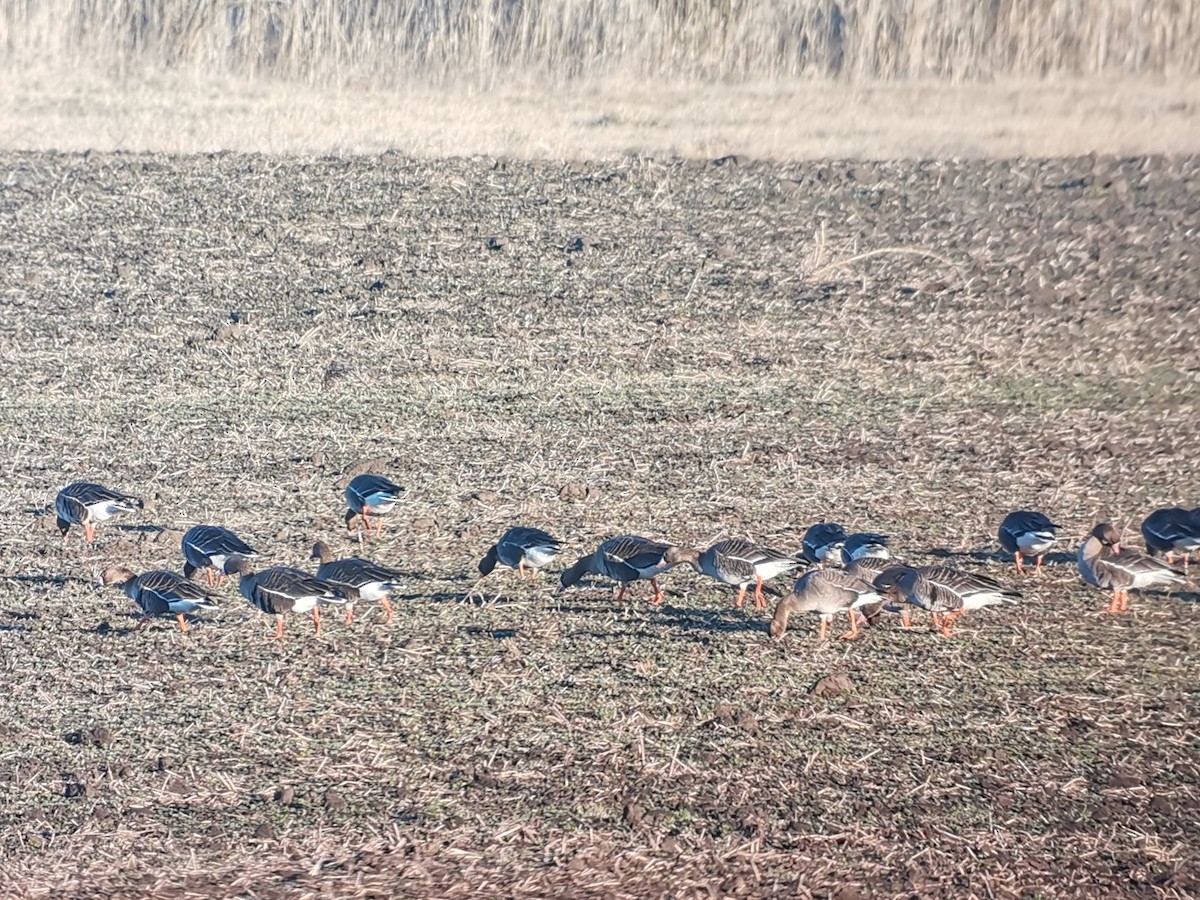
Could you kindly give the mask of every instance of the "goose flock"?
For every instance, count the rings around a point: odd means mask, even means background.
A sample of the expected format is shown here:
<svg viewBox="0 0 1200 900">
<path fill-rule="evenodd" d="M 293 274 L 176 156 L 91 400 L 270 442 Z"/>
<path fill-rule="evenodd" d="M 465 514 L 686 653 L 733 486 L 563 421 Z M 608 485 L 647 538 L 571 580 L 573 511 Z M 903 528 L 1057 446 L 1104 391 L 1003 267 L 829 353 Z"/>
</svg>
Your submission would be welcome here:
<svg viewBox="0 0 1200 900">
<path fill-rule="evenodd" d="M 887 613 L 899 616 L 903 628 L 911 627 L 914 610 L 929 613 L 933 631 L 946 636 L 966 612 L 1021 600 L 1022 594 L 988 576 L 947 566 L 909 566 L 891 557 L 888 535 L 872 532 L 848 533 L 841 524 L 822 522 L 807 528 L 796 556 L 746 540 L 724 539 L 701 551 L 631 534 L 609 538 L 560 573 L 559 593 L 592 574 L 618 583 L 618 603 L 634 582 L 649 581 L 651 603 L 661 603 L 664 594 L 659 577 L 681 565 L 737 590 L 733 605 L 741 609 L 752 589 L 756 610 L 766 610 L 765 583 L 803 569 L 790 592 L 777 603 L 768 631 L 773 638 L 783 637 L 792 614 L 818 614 L 820 640 L 826 640 L 829 622 L 842 613 L 850 622 L 841 639 L 856 639 L 862 626 Z M 100 576 L 100 584 L 117 586 L 142 610 L 138 631 L 154 616 L 174 616 L 181 631 L 188 631 L 188 615 L 218 607 L 214 592 L 228 576 L 237 576 L 240 593 L 258 610 L 275 618 L 274 638 L 283 638 L 285 615 L 308 613 L 319 636 L 323 606 L 343 607 L 349 625 L 357 602 L 379 603 L 389 623 L 393 618 L 392 594 L 403 587 L 398 570 L 358 557 L 335 559 L 328 545 L 319 540 L 312 549 L 316 572 L 285 566 L 256 567 L 257 551 L 226 527 L 198 524 L 183 535 L 181 573 L 161 568 L 138 575 L 120 564 L 107 567 Z M 1183 585 L 1192 553 L 1200 560 L 1200 509 L 1173 507 L 1153 511 L 1140 526 L 1147 554 L 1122 546 L 1121 536 L 1110 523 L 1097 523 L 1077 552 L 1077 568 L 1085 583 L 1112 594 L 1105 613 L 1118 614 L 1129 610 L 1129 592 Z M 97 524 L 144 507 L 140 499 L 88 481 L 64 486 L 54 501 L 58 528 L 66 540 L 72 526 L 82 526 L 87 542 L 95 542 Z M 540 528 L 518 526 L 508 529 L 485 554 L 477 567 L 484 578 L 501 565 L 533 580 L 559 557 L 564 543 Z M 1026 573 L 1026 559 L 1034 559 L 1033 574 L 1040 573 L 1045 556 L 1056 545 L 1058 526 L 1041 511 L 1018 510 L 1007 515 L 998 527 L 1000 548 L 1012 554 L 1017 572 Z M 403 488 L 378 474 L 354 476 L 345 489 L 347 527 L 382 535 L 383 519 L 399 505 Z M 206 586 L 193 580 L 203 570 Z"/>
</svg>

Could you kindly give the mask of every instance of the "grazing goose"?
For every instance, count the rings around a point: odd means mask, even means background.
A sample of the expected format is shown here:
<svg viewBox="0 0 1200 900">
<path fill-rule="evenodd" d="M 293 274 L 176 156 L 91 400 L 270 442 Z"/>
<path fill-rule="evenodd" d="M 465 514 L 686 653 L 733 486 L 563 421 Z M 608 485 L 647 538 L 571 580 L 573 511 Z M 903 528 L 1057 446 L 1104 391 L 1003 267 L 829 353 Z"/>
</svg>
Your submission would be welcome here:
<svg viewBox="0 0 1200 900">
<path fill-rule="evenodd" d="M 347 529 L 351 531 L 351 524 L 355 517 L 359 515 L 362 524 L 370 535 L 372 526 L 368 515 L 380 517 L 391 512 L 400 500 L 399 495 L 404 489 L 382 476 L 370 473 L 357 475 L 347 485 L 344 495 L 349 508 L 345 517 Z M 382 519 L 378 526 L 378 534 L 382 535 Z"/>
<path fill-rule="evenodd" d="M 754 584 L 755 609 L 765 609 L 765 598 L 762 591 L 764 582 L 785 573 L 790 573 L 804 564 L 801 560 L 745 540 L 727 539 L 716 542 L 702 553 L 694 549 L 678 550 L 674 557 L 676 561 L 689 563 L 696 571 L 739 589 L 734 606 L 739 609 L 744 606 L 748 588 Z"/>
<path fill-rule="evenodd" d="M 1021 599 L 1022 594 L 986 576 L 942 566 L 929 566 L 917 568 L 906 566 L 896 566 L 887 569 L 875 578 L 874 584 L 878 592 L 896 602 L 908 604 L 931 612 L 935 631 L 947 636 L 951 634 L 953 623 L 966 612 L 1001 603 L 1013 603 Z M 901 617 L 905 628 L 911 625 L 910 611 L 902 607 Z"/>
<path fill-rule="evenodd" d="M 848 564 L 844 571 L 874 585 L 874 581 L 882 572 L 891 567 L 895 567 L 897 563 L 889 557 L 863 556 Z M 898 614 L 902 612 L 901 606 L 896 604 L 888 604 L 881 595 L 876 601 L 865 603 L 858 608 L 869 624 L 873 625 L 881 613 L 885 610 L 891 613 Z"/>
<path fill-rule="evenodd" d="M 1183 573 L 1157 559 L 1120 547 L 1120 536 L 1109 522 L 1096 525 L 1078 552 L 1077 563 L 1081 575 L 1086 583 L 1103 590 L 1110 590 L 1114 593 L 1106 613 L 1113 614 L 1129 611 L 1128 591 L 1160 586 L 1168 587 L 1186 582 Z"/>
<path fill-rule="evenodd" d="M 654 591 L 651 603 L 661 603 L 663 593 L 657 582 L 656 577 L 682 561 L 679 548 L 636 535 L 622 535 L 603 541 L 594 553 L 583 557 L 561 574 L 558 593 L 574 585 L 588 572 L 618 581 L 621 586 L 616 599 L 620 603 L 624 598 L 628 585 L 637 580 L 649 580 Z"/>
<path fill-rule="evenodd" d="M 529 570 L 531 579 L 536 579 L 538 570 L 552 562 L 559 554 L 561 547 L 560 541 L 541 529 L 521 526 L 516 526 L 507 530 L 496 544 L 489 549 L 479 564 L 479 570 L 482 576 L 488 576 L 498 564 L 517 570 L 519 577 Z"/>
<path fill-rule="evenodd" d="M 221 584 L 226 576 L 224 567 L 227 560 L 232 556 L 253 557 L 258 553 L 230 530 L 220 526 L 198 525 L 188 530 L 182 538 L 181 547 L 185 560 L 183 571 L 185 577 L 191 578 L 196 571 L 203 569 L 210 587 L 214 582 L 214 569 L 217 586 Z"/>
<path fill-rule="evenodd" d="M 1180 554 L 1186 572 L 1191 552 L 1200 552 L 1200 523 L 1194 520 L 1192 511 L 1182 508 L 1174 507 L 1155 510 L 1142 523 L 1141 530 L 1148 553 L 1152 556 L 1165 552 L 1167 564 L 1172 564 L 1174 554 Z"/>
<path fill-rule="evenodd" d="M 61 489 L 55 498 L 56 525 L 65 539 L 72 524 L 84 527 L 86 540 L 91 544 L 95 539 L 95 525 L 121 513 L 143 508 L 143 501 L 138 498 L 120 493 L 98 484 L 87 482 L 74 482 Z"/>
<path fill-rule="evenodd" d="M 153 616 L 171 614 L 175 616 L 181 631 L 186 633 L 189 629 L 185 616 L 199 609 L 213 610 L 218 608 L 216 601 L 202 589 L 177 573 L 165 570 L 156 570 L 137 575 L 126 567 L 114 565 L 106 568 L 100 577 L 100 585 L 116 585 L 142 609 L 143 615 L 136 626 L 139 632 Z"/>
<path fill-rule="evenodd" d="M 888 548 L 889 536 L 877 533 L 855 533 L 846 537 L 840 549 L 840 555 L 843 565 L 848 566 L 859 559 L 868 557 L 887 560 L 891 555 Z"/>
<path fill-rule="evenodd" d="M 283 635 L 283 618 L 285 614 L 311 612 L 316 635 L 321 635 L 320 605 L 343 605 L 346 601 L 333 586 L 301 570 L 279 566 L 256 572 L 248 560 L 235 555 L 225 563 L 226 574 L 239 574 L 239 590 L 254 607 L 265 613 L 276 616 L 275 640 L 281 640 Z"/>
<path fill-rule="evenodd" d="M 998 540 L 1003 549 L 1014 554 L 1014 560 L 1017 571 L 1024 574 L 1023 556 L 1036 557 L 1035 573 L 1040 572 L 1045 554 L 1050 550 L 1057 541 L 1056 532 L 1058 528 L 1045 514 L 1036 511 L 1019 510 L 1008 513 L 1000 525 L 998 531 Z"/>
<path fill-rule="evenodd" d="M 391 623 L 393 616 L 393 608 L 390 601 L 391 593 L 404 587 L 398 580 L 402 574 L 396 570 L 365 560 L 354 557 L 335 560 L 327 544 L 319 541 L 314 544 L 311 557 L 322 562 L 316 573 L 316 578 L 331 585 L 347 598 L 346 609 L 346 624 L 352 624 L 354 604 L 360 599 L 370 602 L 378 600 L 386 615 L 385 623 Z"/>
<path fill-rule="evenodd" d="M 843 526 L 836 523 L 817 523 L 808 528 L 802 540 L 802 555 L 805 560 L 814 564 L 827 561 L 838 562 L 841 558 L 840 552 L 847 536 Z"/>
<path fill-rule="evenodd" d="M 785 634 L 790 614 L 802 612 L 815 612 L 820 613 L 819 640 L 826 641 L 829 622 L 840 612 L 846 612 L 850 620 L 850 629 L 839 637 L 849 640 L 859 637 L 857 609 L 882 604 L 882 599 L 871 582 L 849 570 L 835 569 L 816 569 L 806 573 L 796 581 L 793 591 L 778 603 L 768 630 L 774 639 Z"/>
</svg>

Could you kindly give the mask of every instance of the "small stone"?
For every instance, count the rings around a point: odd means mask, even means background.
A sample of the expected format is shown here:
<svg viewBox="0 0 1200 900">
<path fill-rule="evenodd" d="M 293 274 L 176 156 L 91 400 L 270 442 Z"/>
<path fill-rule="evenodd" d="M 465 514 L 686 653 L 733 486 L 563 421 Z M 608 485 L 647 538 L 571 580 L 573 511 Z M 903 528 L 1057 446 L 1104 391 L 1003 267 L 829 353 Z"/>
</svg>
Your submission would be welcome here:
<svg viewBox="0 0 1200 900">
<path fill-rule="evenodd" d="M 83 734 L 83 741 L 93 746 L 100 747 L 107 746 L 113 742 L 113 736 L 110 730 L 104 725 L 98 725 L 86 730 Z"/>
<path fill-rule="evenodd" d="M 681 846 L 677 840 L 672 836 L 668 836 L 662 841 L 661 846 L 662 851 L 671 854 L 679 854 L 682 850 Z"/>
<path fill-rule="evenodd" d="M 758 732 L 759 728 L 757 720 L 755 716 L 748 710 L 742 712 L 737 719 L 737 725 L 746 732 L 753 734 Z"/>
<path fill-rule="evenodd" d="M 337 790 L 331 788 L 326 791 L 323 796 L 323 801 L 326 808 L 333 812 L 344 812 L 347 808 L 347 804 L 345 800 Z"/>
<path fill-rule="evenodd" d="M 735 714 L 735 710 L 733 706 L 727 702 L 721 701 L 714 706 L 713 714 L 714 718 L 724 720 L 732 720 Z"/>
<path fill-rule="evenodd" d="M 472 500 L 486 504 L 495 504 L 499 499 L 499 493 L 489 490 L 474 491 L 470 496 Z"/>
<path fill-rule="evenodd" d="M 293 803 L 295 796 L 295 791 L 292 787 L 280 786 L 274 793 L 274 800 L 284 805 L 289 805 Z"/>
<path fill-rule="evenodd" d="M 623 809 L 623 818 L 630 827 L 637 827 L 645 817 L 646 811 L 644 806 L 634 801 L 627 802 Z"/>
<path fill-rule="evenodd" d="M 212 336 L 213 340 L 219 342 L 230 341 L 242 337 L 244 330 L 244 326 L 236 323 L 225 323 L 215 329 Z"/>
<path fill-rule="evenodd" d="M 813 696 L 836 696 L 852 692 L 854 688 L 853 683 L 847 675 L 839 673 L 820 678 L 809 692 Z"/>
<path fill-rule="evenodd" d="M 312 454 L 310 460 L 311 464 L 317 467 L 324 467 L 326 464 L 326 454 L 322 451 L 317 451 Z"/>
<path fill-rule="evenodd" d="M 64 796 L 69 799 L 82 799 L 91 796 L 92 792 L 89 786 L 84 781 L 68 781 L 64 788 Z"/>
<path fill-rule="evenodd" d="M 1107 779 L 1107 786 L 1111 788 L 1131 788 L 1140 786 L 1143 783 L 1141 778 L 1131 773 L 1125 772 L 1112 772 Z"/>
<path fill-rule="evenodd" d="M 93 818 L 101 822 L 110 820 L 116 816 L 111 809 L 104 805 L 98 805 L 93 809 L 92 814 Z"/>
<path fill-rule="evenodd" d="M 430 533 L 436 529 L 436 518 L 429 516 L 425 516 L 414 519 L 410 524 L 411 529 L 417 533 Z"/>
<path fill-rule="evenodd" d="M 586 499 L 588 495 L 587 487 L 582 484 L 573 482 L 562 486 L 558 494 L 559 500 L 570 501 L 582 501 Z"/>
<path fill-rule="evenodd" d="M 263 823 L 258 826 L 253 833 L 256 840 L 273 840 L 276 836 L 276 830 L 270 823 Z"/>
</svg>

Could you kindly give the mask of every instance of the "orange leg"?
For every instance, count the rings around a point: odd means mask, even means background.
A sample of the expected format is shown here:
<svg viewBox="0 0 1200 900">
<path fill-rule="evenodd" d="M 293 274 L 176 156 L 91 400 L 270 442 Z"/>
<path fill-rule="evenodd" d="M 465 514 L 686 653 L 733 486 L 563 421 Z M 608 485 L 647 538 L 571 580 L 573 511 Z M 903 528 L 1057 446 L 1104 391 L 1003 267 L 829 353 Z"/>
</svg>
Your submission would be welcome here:
<svg viewBox="0 0 1200 900">
<path fill-rule="evenodd" d="M 348 625 L 352 624 L 353 620 L 353 604 L 348 603 L 346 606 L 345 619 L 346 624 Z"/>
<path fill-rule="evenodd" d="M 381 537 L 383 530 L 383 519 L 380 517 L 376 517 L 376 532 L 377 536 Z"/>
<path fill-rule="evenodd" d="M 283 638 L 284 630 L 283 620 L 282 616 L 277 615 L 275 625 L 276 623 L 274 639 L 280 642 Z"/>
<path fill-rule="evenodd" d="M 528 570 L 531 582 L 536 582 L 538 577 L 538 570 L 529 566 Z"/>
<path fill-rule="evenodd" d="M 1036 557 L 1035 574 L 1040 574 L 1043 564 L 1045 554 L 1043 554 Z"/>
<path fill-rule="evenodd" d="M 1129 608 L 1129 595 L 1127 590 L 1123 590 L 1121 593 L 1121 601 L 1120 612 L 1128 612 Z"/>
<path fill-rule="evenodd" d="M 95 526 L 89 522 L 85 522 L 83 526 L 84 527 L 86 540 L 90 543 L 94 543 L 95 539 Z"/>
<path fill-rule="evenodd" d="M 763 587 L 764 583 L 761 577 L 756 576 L 756 585 L 754 595 L 756 610 L 765 610 L 766 606 L 765 597 L 763 593 Z"/>
<path fill-rule="evenodd" d="M 1122 600 L 1122 591 L 1114 591 L 1108 608 L 1102 611 L 1102 614 L 1118 614 L 1123 611 L 1121 600 Z"/>
<path fill-rule="evenodd" d="M 525 574 L 525 569 L 523 560 L 519 561 L 517 569 L 518 578 L 523 579 Z"/>
<path fill-rule="evenodd" d="M 213 586 L 214 580 L 213 570 L 210 566 L 205 568 L 206 581 L 209 587 Z"/>
<path fill-rule="evenodd" d="M 945 615 L 942 620 L 942 626 L 941 633 L 947 637 L 951 634 L 953 624 L 959 617 L 963 615 L 964 611 L 960 609 Z"/>
<path fill-rule="evenodd" d="M 823 642 L 827 640 L 828 620 L 823 616 L 821 615 L 819 627 L 819 641 Z"/>
<path fill-rule="evenodd" d="M 901 617 L 902 627 L 909 630 L 912 626 L 911 615 L 911 611 L 906 608 L 901 611 Z"/>
<path fill-rule="evenodd" d="M 319 605 L 313 607 L 312 614 L 312 618 L 314 623 L 315 633 L 319 637 L 321 633 L 321 623 L 320 610 Z"/>
<path fill-rule="evenodd" d="M 625 596 L 628 585 L 626 584 L 621 584 L 616 597 L 616 602 L 619 603 L 623 601 Z"/>
<path fill-rule="evenodd" d="M 150 616 L 142 616 L 139 620 L 137 625 L 135 631 L 139 632 L 143 630 L 143 629 L 150 619 Z"/>
<path fill-rule="evenodd" d="M 840 635 L 840 639 L 845 640 L 852 640 L 857 638 L 860 633 L 858 628 L 857 615 L 856 611 L 852 610 L 846 610 L 850 621 L 850 630 Z"/>
<path fill-rule="evenodd" d="M 389 600 L 385 595 L 380 602 L 386 613 L 385 623 L 390 624 L 393 618 L 393 608 Z"/>
<path fill-rule="evenodd" d="M 744 607 L 747 590 L 747 587 L 742 587 L 739 592 L 735 600 L 735 608 L 739 609 Z"/>
<path fill-rule="evenodd" d="M 651 578 L 650 583 L 653 589 L 654 593 L 650 601 L 653 604 L 661 604 L 664 595 L 661 588 L 658 584 L 655 578 Z"/>
<path fill-rule="evenodd" d="M 940 633 L 945 633 L 942 631 L 943 627 L 941 616 L 938 612 L 934 612 L 931 614 L 932 618 L 933 629 Z"/>
<path fill-rule="evenodd" d="M 183 613 L 178 613 L 176 616 L 181 632 L 186 633 L 188 632 L 189 628 Z"/>
<path fill-rule="evenodd" d="M 1023 561 L 1023 556 L 1020 550 L 1019 550 L 1014 553 L 1014 558 L 1016 569 L 1019 574 L 1024 574 L 1025 571 Z"/>
</svg>

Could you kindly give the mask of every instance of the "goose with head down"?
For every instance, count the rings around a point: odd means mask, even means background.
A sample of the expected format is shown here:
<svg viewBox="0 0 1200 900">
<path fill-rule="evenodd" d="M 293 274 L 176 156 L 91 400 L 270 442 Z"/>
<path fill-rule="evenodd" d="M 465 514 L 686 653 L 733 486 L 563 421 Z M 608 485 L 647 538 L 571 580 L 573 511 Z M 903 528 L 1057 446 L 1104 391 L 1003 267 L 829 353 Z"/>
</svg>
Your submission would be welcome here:
<svg viewBox="0 0 1200 900">
<path fill-rule="evenodd" d="M 734 605 L 737 609 L 744 606 L 748 589 L 754 585 L 755 609 L 765 609 L 766 605 L 763 590 L 764 583 L 780 575 L 792 572 L 804 565 L 803 561 L 750 541 L 739 539 L 725 539 L 713 544 L 703 552 L 692 549 L 679 549 L 674 558 L 679 562 L 688 563 L 698 572 L 739 589 Z"/>
<path fill-rule="evenodd" d="M 837 523 L 823 522 L 814 524 L 807 529 L 802 539 L 802 556 L 807 562 L 815 564 L 826 562 L 837 563 L 841 561 L 841 551 L 847 537 L 844 526 Z"/>
<path fill-rule="evenodd" d="M 347 601 L 334 586 L 303 571 L 288 567 L 278 566 L 256 571 L 247 559 L 235 555 L 225 563 L 226 574 L 239 574 L 239 591 L 257 610 L 275 617 L 275 640 L 283 640 L 283 616 L 293 613 L 311 613 L 316 635 L 321 635 L 320 607 L 324 605 L 343 605 Z"/>
<path fill-rule="evenodd" d="M 95 542 L 95 527 L 97 523 L 105 521 L 116 515 L 145 507 L 141 499 L 111 489 L 96 483 L 80 481 L 71 483 L 60 490 L 55 498 L 56 524 L 65 539 L 72 525 L 82 525 L 88 543 Z"/>
<path fill-rule="evenodd" d="M 141 630 L 152 616 L 174 615 L 182 632 L 188 632 L 187 615 L 198 610 L 214 610 L 218 608 L 216 601 L 207 592 L 178 573 L 165 570 L 154 570 L 137 575 L 126 567 L 116 565 L 107 567 L 100 577 L 100 585 L 116 585 L 142 610 L 143 614 L 137 625 L 137 630 Z"/>
<path fill-rule="evenodd" d="M 558 555 L 561 549 L 561 542 L 545 531 L 537 528 L 522 526 L 515 526 L 507 530 L 496 544 L 492 546 L 481 560 L 478 567 L 482 576 L 488 576 L 498 564 L 517 571 L 520 578 L 528 570 L 531 580 L 536 578 L 538 570 L 552 562 Z"/>
<path fill-rule="evenodd" d="M 1115 614 L 1129 611 L 1129 590 L 1142 590 L 1153 587 L 1170 587 L 1185 583 L 1186 579 L 1183 573 L 1160 560 L 1121 547 L 1120 535 L 1110 523 L 1098 523 L 1080 548 L 1077 555 L 1078 569 L 1085 582 L 1102 590 L 1112 590 L 1112 598 L 1106 613 Z"/>
<path fill-rule="evenodd" d="M 357 515 L 369 534 L 372 530 L 370 515 L 378 518 L 377 534 L 382 535 L 382 516 L 390 514 L 400 500 L 400 494 L 404 489 L 381 475 L 366 473 L 354 477 L 347 485 L 344 495 L 348 508 L 345 518 L 347 529 L 351 531 L 352 523 Z"/>
<path fill-rule="evenodd" d="M 390 599 L 392 593 L 404 587 L 399 580 L 402 574 L 397 570 L 355 557 L 335 559 L 327 543 L 319 541 L 313 545 L 311 558 L 321 560 L 315 578 L 332 586 L 346 598 L 346 624 L 352 624 L 355 601 L 360 599 L 370 602 L 378 601 L 386 613 L 385 624 L 393 620 L 393 609 Z"/>
<path fill-rule="evenodd" d="M 1056 531 L 1059 526 L 1055 524 L 1043 513 L 1029 510 L 1017 510 L 1006 515 L 998 528 L 998 540 L 1003 549 L 1014 554 L 1014 562 L 1018 573 L 1024 573 L 1023 557 L 1036 557 L 1035 573 L 1040 572 L 1045 554 L 1057 543 Z"/>
<path fill-rule="evenodd" d="M 225 577 L 225 562 L 233 556 L 254 557 L 258 552 L 230 530 L 221 526 L 197 525 L 187 531 L 181 541 L 181 549 L 185 559 L 183 571 L 185 577 L 190 578 L 196 571 L 204 570 L 208 585 L 221 584 Z"/>
<path fill-rule="evenodd" d="M 579 559 L 561 574 L 558 593 L 576 584 L 584 575 L 589 573 L 612 579 L 620 584 L 617 601 L 623 601 L 628 585 L 639 580 L 649 580 L 654 593 L 650 602 L 657 604 L 663 600 L 663 592 L 657 581 L 657 577 L 682 561 L 680 548 L 636 535 L 621 535 L 602 542 L 596 551 Z"/>
<path fill-rule="evenodd" d="M 1006 587 L 988 576 L 942 566 L 928 566 L 916 568 L 908 566 L 895 566 L 884 570 L 875 578 L 874 585 L 881 594 L 894 602 L 931 612 L 934 629 L 943 636 L 950 636 L 954 622 L 968 611 L 980 609 L 987 606 L 1018 602 L 1022 597 L 1019 591 Z M 902 605 L 901 617 L 905 628 L 911 625 L 910 610 Z"/>
<path fill-rule="evenodd" d="M 1173 557 L 1178 555 L 1181 559 L 1186 574 L 1191 552 L 1200 553 L 1200 522 L 1195 521 L 1192 511 L 1178 507 L 1156 509 L 1141 523 L 1141 530 L 1149 556 L 1155 556 L 1160 553 L 1164 554 L 1168 565 L 1173 564 Z"/>
<path fill-rule="evenodd" d="M 826 641 L 828 624 L 838 613 L 845 612 L 850 619 L 850 629 L 841 635 L 841 639 L 850 640 L 859 637 L 858 610 L 882 604 L 882 599 L 872 583 L 851 570 L 822 568 L 808 571 L 797 580 L 791 593 L 778 602 L 768 631 L 773 638 L 781 638 L 786 631 L 790 615 L 795 613 L 814 612 L 820 614 L 819 640 Z"/>
</svg>

